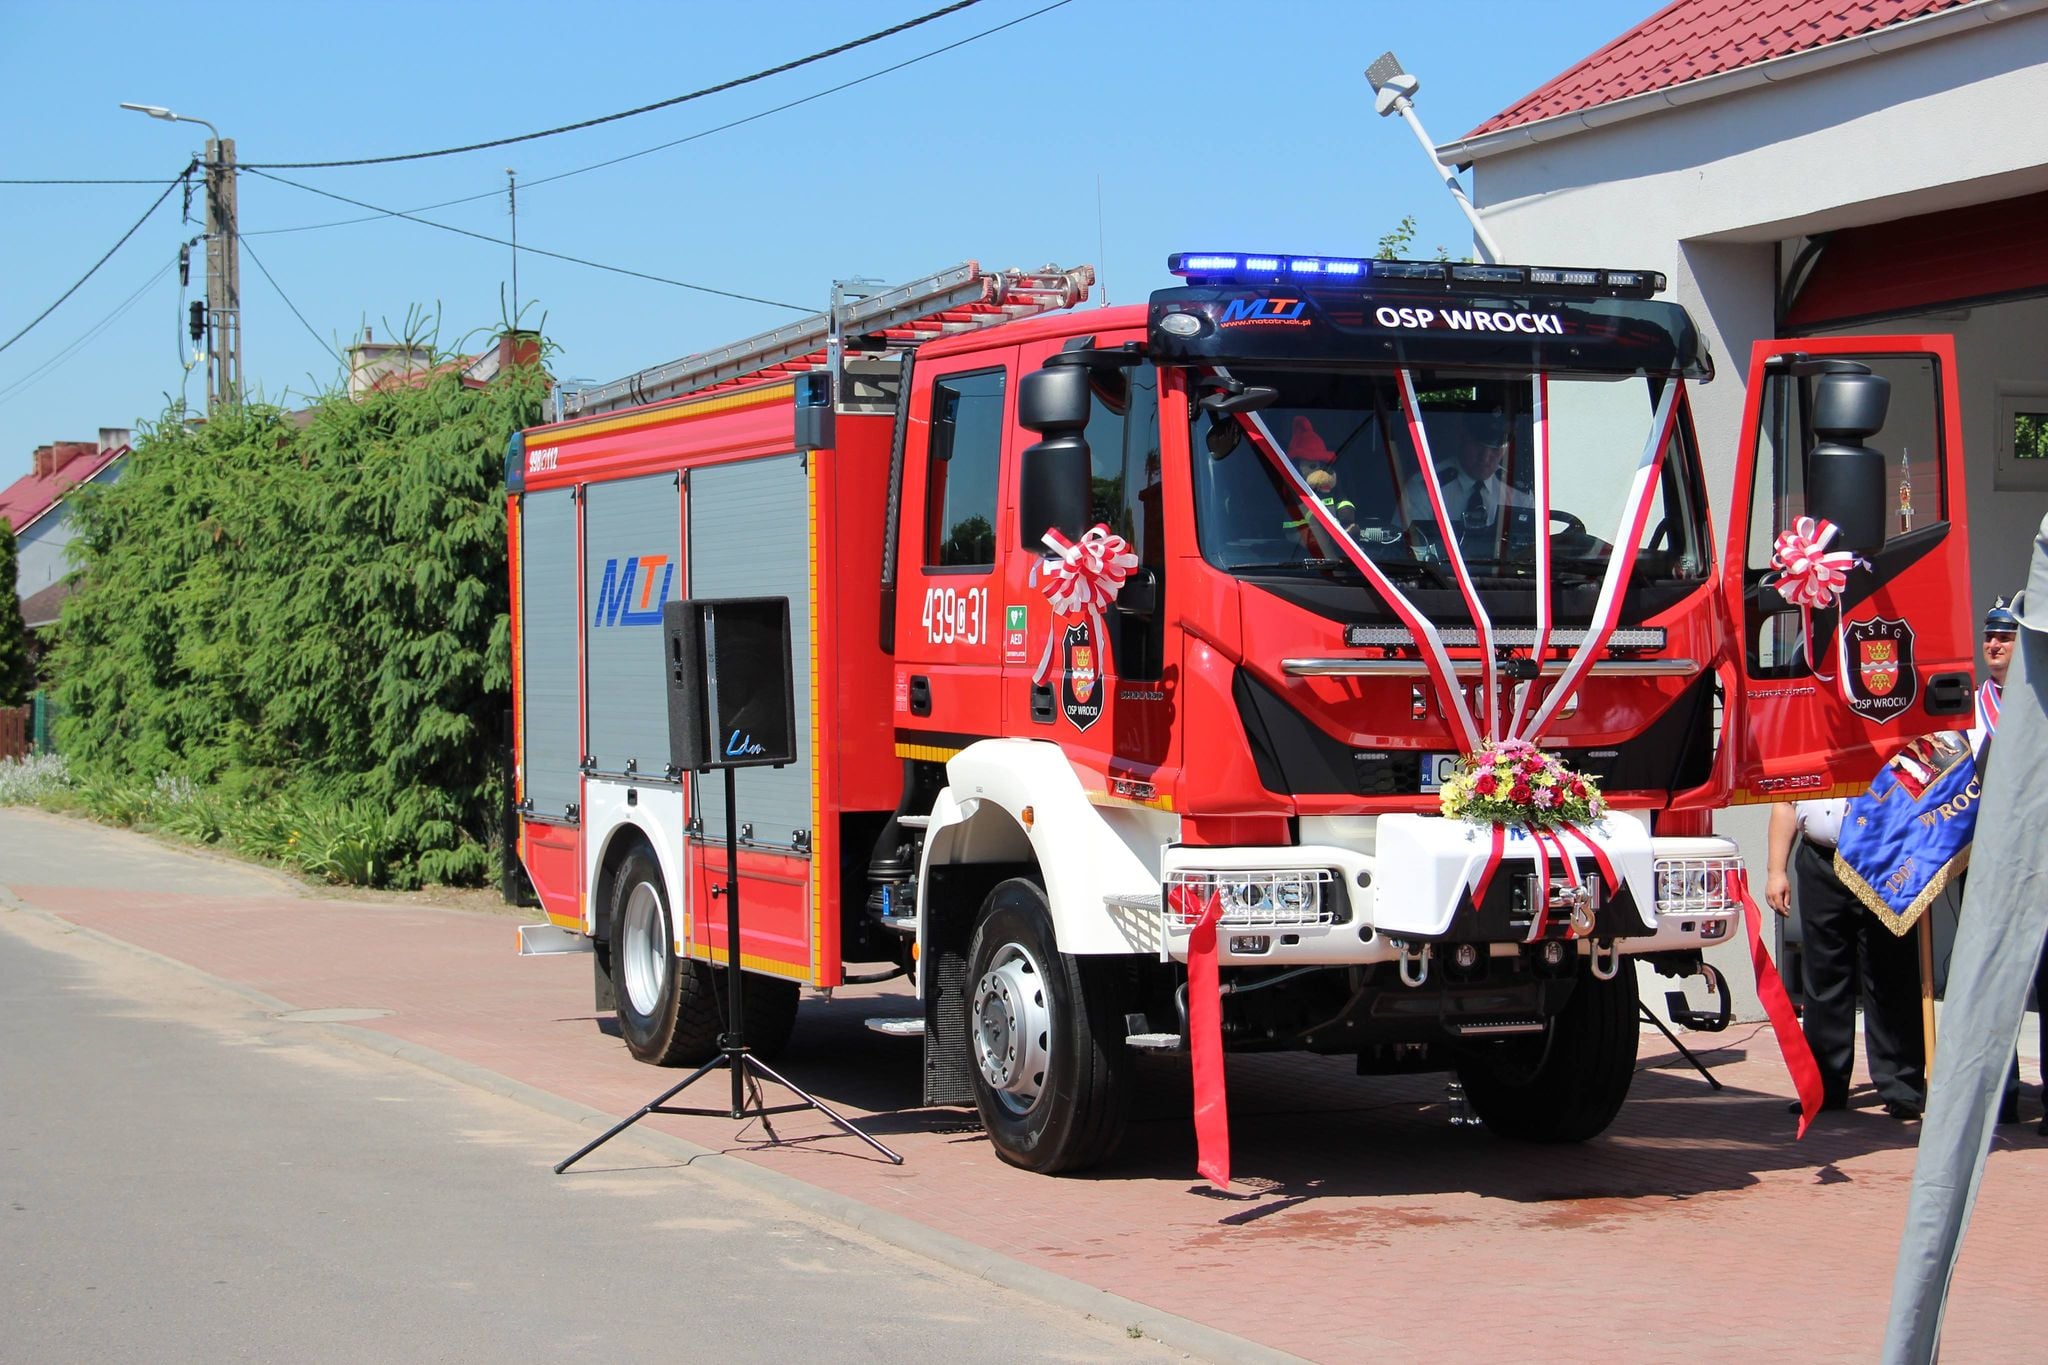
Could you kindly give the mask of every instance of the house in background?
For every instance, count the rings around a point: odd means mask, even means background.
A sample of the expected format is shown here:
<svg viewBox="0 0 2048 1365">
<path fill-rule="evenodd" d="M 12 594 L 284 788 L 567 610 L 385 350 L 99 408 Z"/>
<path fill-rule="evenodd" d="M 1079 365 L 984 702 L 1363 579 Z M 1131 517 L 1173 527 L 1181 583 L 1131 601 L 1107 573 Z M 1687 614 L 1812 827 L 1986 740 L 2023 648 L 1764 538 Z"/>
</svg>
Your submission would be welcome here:
<svg viewBox="0 0 2048 1365">
<path fill-rule="evenodd" d="M 1720 376 L 1690 392 L 1714 506 L 1728 516 L 1752 344 L 1760 339 L 1948 333 L 1955 337 L 1958 373 L 1895 374 L 1891 420 L 1871 443 L 1909 471 L 1919 526 L 1944 517 L 1936 472 L 1961 459 L 1969 504 L 1971 600 L 1956 603 L 1973 624 L 1995 596 L 2023 586 L 2034 535 L 2048 504 L 2048 117 L 2048 0 L 1678 0 L 1460 138 L 1435 149 L 1441 163 L 1472 168 L 1472 199 L 1508 261 L 1660 270 L 1700 327 Z M 1725 811 L 1716 827 L 1741 843 L 1752 869 L 1766 866 L 1762 807 Z M 1928 414 L 1929 385 L 1953 386 L 1963 414 L 1963 450 L 1946 449 Z M 1945 959 L 1953 907 L 1935 915 L 1937 961 Z M 1771 507 L 1732 510 L 1768 526 Z M 1742 994 L 1745 973 L 1722 963 Z"/>
<path fill-rule="evenodd" d="M 1445 164 L 1472 166 L 1473 200 L 1510 261 L 1660 269 L 1701 327 L 1721 376 L 1691 395 L 1716 507 L 1727 507 L 1752 342 L 1764 338 L 1953 333 L 1959 374 L 1934 377 L 1957 387 L 1965 418 L 1961 453 L 1890 431 L 1874 440 L 1908 441 L 1923 518 L 1942 514 L 1928 502 L 1935 463 L 1962 458 L 1970 506 L 1972 620 L 1994 597 L 2023 585 L 2033 533 L 2048 510 L 2048 447 L 2039 417 L 2048 413 L 2048 117 L 2048 0 L 1678 0 L 1437 153 Z M 1894 378 L 1894 417 L 1910 420 L 1915 402 Z"/>
<path fill-rule="evenodd" d="M 0 490 L 0 517 L 11 526 L 18 544 L 17 592 L 26 626 L 33 632 L 54 623 L 69 586 L 64 581 L 71 568 L 67 549 L 74 534 L 67 497 L 79 486 L 110 483 L 119 477 L 130 449 L 131 430 L 120 428 L 101 428 L 98 441 L 59 441 L 36 448 L 30 473 Z"/>
</svg>

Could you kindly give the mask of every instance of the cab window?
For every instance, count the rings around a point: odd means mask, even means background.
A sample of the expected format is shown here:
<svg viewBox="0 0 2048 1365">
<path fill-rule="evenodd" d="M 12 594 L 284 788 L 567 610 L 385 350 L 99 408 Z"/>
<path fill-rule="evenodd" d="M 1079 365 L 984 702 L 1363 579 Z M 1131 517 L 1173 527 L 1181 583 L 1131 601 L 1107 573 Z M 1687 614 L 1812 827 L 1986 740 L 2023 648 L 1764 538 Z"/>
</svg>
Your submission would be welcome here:
<svg viewBox="0 0 2048 1365">
<path fill-rule="evenodd" d="M 990 569 L 995 563 L 995 522 L 1005 394 L 1005 372 L 999 369 L 938 377 L 932 387 L 930 457 L 925 512 L 925 546 L 923 562 L 927 568 Z"/>
</svg>

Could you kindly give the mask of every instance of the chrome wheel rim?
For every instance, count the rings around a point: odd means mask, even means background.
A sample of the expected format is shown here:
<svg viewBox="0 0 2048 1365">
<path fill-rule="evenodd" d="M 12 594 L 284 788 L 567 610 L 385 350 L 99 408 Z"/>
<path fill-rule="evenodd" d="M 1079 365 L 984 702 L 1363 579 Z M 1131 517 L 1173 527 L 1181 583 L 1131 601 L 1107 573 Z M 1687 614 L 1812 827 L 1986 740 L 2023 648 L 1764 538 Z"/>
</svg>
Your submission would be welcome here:
<svg viewBox="0 0 2048 1365">
<path fill-rule="evenodd" d="M 651 883 L 641 882 L 633 887 L 625 907 L 620 943 L 614 947 L 621 956 L 626 993 L 634 1012 L 642 1017 L 654 1016 L 666 993 L 671 957 L 659 893 Z"/>
<path fill-rule="evenodd" d="M 1052 1021 L 1046 976 L 1037 960 L 1024 946 L 1010 942 L 999 949 L 976 985 L 972 1003 L 973 1037 L 977 1070 L 1000 1104 L 1014 1115 L 1027 1114 L 1038 1104 L 1045 1090 L 1051 1050 Z"/>
</svg>

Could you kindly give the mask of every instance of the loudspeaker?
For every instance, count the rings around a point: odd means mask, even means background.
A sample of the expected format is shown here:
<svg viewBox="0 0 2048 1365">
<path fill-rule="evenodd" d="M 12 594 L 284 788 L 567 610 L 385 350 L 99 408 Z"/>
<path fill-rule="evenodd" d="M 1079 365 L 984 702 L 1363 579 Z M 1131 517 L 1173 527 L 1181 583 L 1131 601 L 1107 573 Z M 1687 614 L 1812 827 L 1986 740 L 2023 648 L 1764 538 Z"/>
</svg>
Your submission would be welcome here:
<svg viewBox="0 0 2048 1365">
<path fill-rule="evenodd" d="M 789 764 L 797 758 L 788 598 L 690 599 L 666 603 L 663 609 L 671 765 L 679 772 Z"/>
</svg>

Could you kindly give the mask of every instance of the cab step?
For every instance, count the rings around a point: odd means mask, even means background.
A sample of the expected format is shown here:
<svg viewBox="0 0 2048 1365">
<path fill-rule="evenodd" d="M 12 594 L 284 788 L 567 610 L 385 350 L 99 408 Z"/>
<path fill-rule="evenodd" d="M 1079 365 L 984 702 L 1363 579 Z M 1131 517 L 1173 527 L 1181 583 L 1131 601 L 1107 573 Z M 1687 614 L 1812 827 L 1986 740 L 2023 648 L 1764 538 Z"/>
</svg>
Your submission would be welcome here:
<svg viewBox="0 0 2048 1365">
<path fill-rule="evenodd" d="M 871 1017 L 863 1020 L 864 1026 L 871 1031 L 894 1037 L 923 1037 L 925 1023 L 923 1017 Z"/>
</svg>

